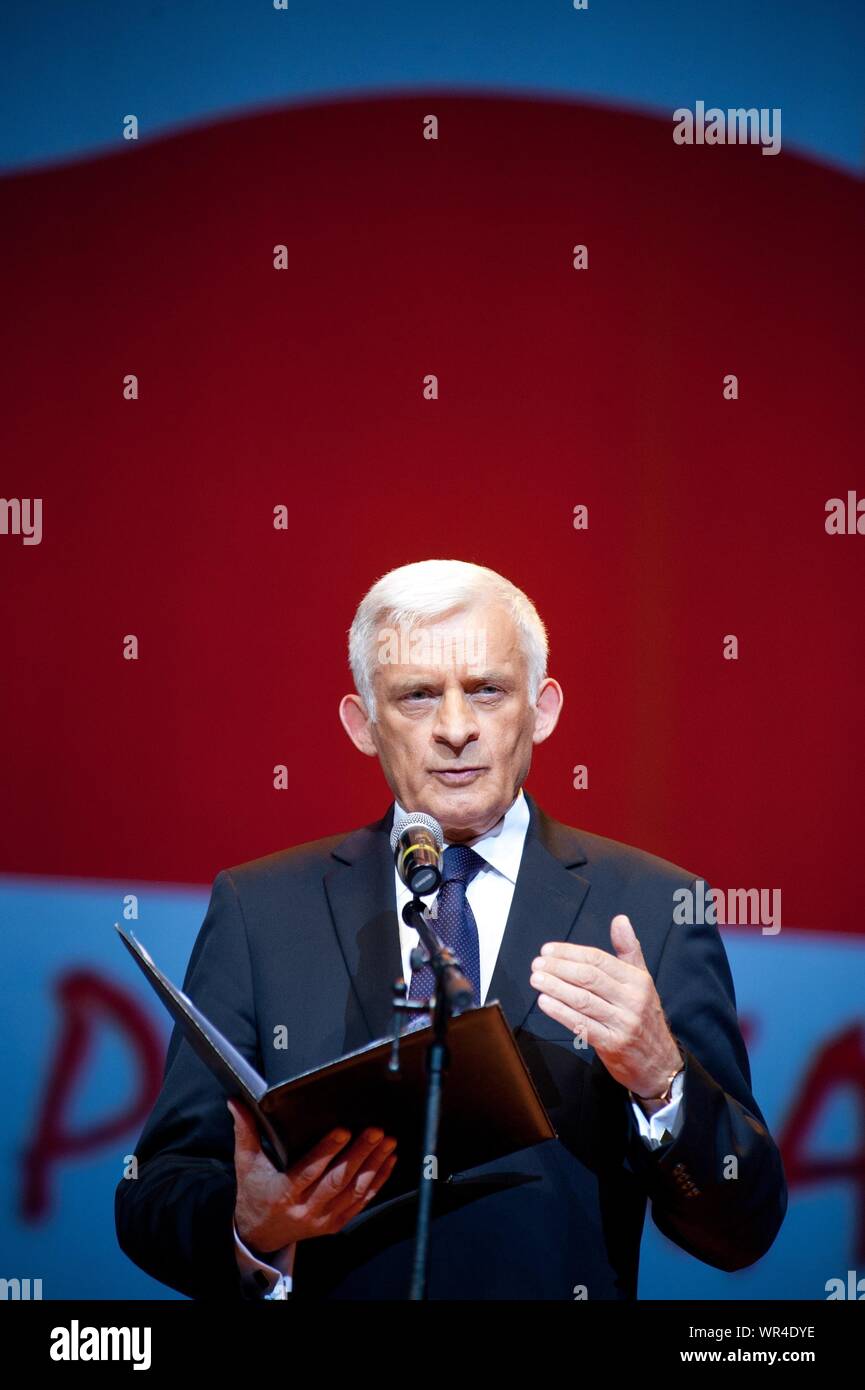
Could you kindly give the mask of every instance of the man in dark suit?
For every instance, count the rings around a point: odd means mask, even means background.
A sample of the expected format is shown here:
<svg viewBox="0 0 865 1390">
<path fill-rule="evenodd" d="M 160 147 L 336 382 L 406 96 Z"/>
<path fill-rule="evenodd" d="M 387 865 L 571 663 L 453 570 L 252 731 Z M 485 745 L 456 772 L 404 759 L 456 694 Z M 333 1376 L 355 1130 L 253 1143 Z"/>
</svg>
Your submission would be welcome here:
<svg viewBox="0 0 865 1390">
<path fill-rule="evenodd" d="M 725 1271 L 742 1268 L 766 1253 L 782 1222 L 788 1198 L 780 1156 L 754 1098 L 726 954 L 716 927 L 674 925 L 675 895 L 693 888 L 696 876 L 644 852 L 555 822 L 523 789 L 534 745 L 550 737 L 562 709 L 562 688 L 546 674 L 547 636 L 532 603 L 500 574 L 457 561 L 425 561 L 386 574 L 361 601 L 351 630 L 349 652 L 357 691 L 340 703 L 341 721 L 360 752 L 378 757 L 395 800 L 382 819 L 347 836 L 330 837 L 219 873 L 185 978 L 184 989 L 272 1085 L 389 1033 L 392 980 L 404 973 L 418 935 L 399 921 L 400 893 L 388 837 L 396 810 L 425 811 L 441 824 L 446 846 L 441 920 L 454 928 L 481 1002 L 499 999 L 559 1137 L 454 1177 L 437 1188 L 428 1296 L 455 1299 L 634 1299 L 646 1199 L 657 1226 L 686 1251 Z M 414 1194 L 388 1200 L 386 1184 L 396 1157 L 389 1135 L 330 1133 L 286 1175 L 271 1167 L 244 1106 L 227 1106 L 220 1086 L 174 1030 L 162 1090 L 137 1146 L 139 1177 L 117 1185 L 116 1216 L 119 1244 L 142 1269 L 191 1297 L 405 1298 L 409 1281 L 416 1200 Z"/>
</svg>

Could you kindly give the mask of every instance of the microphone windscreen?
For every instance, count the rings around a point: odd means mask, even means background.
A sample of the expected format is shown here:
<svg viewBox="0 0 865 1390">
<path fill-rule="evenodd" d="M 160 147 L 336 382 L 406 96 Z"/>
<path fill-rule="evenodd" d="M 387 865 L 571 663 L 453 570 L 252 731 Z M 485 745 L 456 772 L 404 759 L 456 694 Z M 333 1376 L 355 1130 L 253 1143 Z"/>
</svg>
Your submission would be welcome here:
<svg viewBox="0 0 865 1390">
<path fill-rule="evenodd" d="M 441 826 L 435 818 L 423 812 L 402 812 L 394 815 L 394 822 L 390 837 L 390 845 L 392 852 L 396 852 L 397 845 L 403 832 L 413 826 L 421 827 L 431 832 L 440 851 L 443 847 L 444 838 Z"/>
</svg>

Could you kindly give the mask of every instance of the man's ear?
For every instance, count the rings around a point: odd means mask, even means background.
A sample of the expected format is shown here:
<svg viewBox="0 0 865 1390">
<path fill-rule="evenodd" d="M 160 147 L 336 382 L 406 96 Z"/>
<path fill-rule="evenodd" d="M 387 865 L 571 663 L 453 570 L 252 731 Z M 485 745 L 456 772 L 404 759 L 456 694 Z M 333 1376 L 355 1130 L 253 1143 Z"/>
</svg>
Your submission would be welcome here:
<svg viewBox="0 0 865 1390">
<path fill-rule="evenodd" d="M 357 694 L 352 693 L 344 696 L 339 705 L 339 716 L 343 726 L 356 748 L 367 756 L 377 756 L 377 749 L 371 732 L 372 726 L 363 703 Z"/>
<path fill-rule="evenodd" d="M 542 742 L 552 734 L 558 722 L 564 700 L 563 690 L 557 681 L 549 676 L 541 683 L 536 703 L 536 719 L 533 740 L 536 744 Z"/>
</svg>

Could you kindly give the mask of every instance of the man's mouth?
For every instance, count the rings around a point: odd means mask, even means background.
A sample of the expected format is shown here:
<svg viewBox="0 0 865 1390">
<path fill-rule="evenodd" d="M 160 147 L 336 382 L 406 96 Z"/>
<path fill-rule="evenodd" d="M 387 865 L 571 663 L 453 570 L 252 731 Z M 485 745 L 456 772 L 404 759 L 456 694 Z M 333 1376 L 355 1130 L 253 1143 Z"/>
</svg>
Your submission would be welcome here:
<svg viewBox="0 0 865 1390">
<path fill-rule="evenodd" d="M 484 773 L 487 769 L 482 767 L 467 767 L 456 769 L 431 769 L 432 773 L 447 785 L 463 785 L 471 782 Z"/>
</svg>

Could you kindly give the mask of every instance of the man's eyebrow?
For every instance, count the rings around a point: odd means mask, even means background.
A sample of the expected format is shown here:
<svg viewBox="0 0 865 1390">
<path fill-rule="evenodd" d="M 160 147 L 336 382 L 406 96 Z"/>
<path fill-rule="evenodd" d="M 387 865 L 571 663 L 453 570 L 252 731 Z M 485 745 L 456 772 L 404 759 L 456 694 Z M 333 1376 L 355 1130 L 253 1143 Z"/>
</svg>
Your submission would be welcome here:
<svg viewBox="0 0 865 1390">
<path fill-rule="evenodd" d="M 418 687 L 422 685 L 430 685 L 435 683 L 440 678 L 427 672 L 428 673 L 418 673 L 395 678 L 391 686 L 392 692 L 400 692 Z"/>
</svg>

